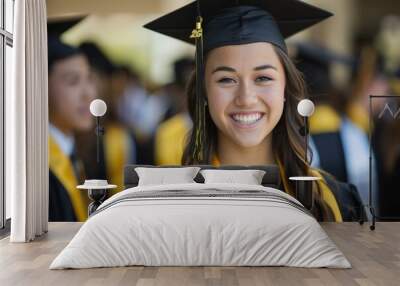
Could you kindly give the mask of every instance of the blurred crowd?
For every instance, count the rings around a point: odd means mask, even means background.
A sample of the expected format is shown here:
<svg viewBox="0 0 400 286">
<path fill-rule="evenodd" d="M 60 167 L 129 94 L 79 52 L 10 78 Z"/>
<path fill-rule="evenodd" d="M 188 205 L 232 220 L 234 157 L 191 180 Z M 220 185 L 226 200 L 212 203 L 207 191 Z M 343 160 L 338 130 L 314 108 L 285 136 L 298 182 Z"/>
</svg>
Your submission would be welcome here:
<svg viewBox="0 0 400 286">
<path fill-rule="evenodd" d="M 309 42 L 291 44 L 290 53 L 308 86 L 309 97 L 317 106 L 310 121 L 312 165 L 328 172 L 341 181 L 352 183 L 357 187 L 364 205 L 369 205 L 369 184 L 371 178 L 373 204 L 381 217 L 400 217 L 400 195 L 398 191 L 400 174 L 400 96 L 400 63 L 400 17 L 390 16 L 383 20 L 379 31 L 376 35 L 359 36 L 354 40 L 354 55 L 340 55 L 322 46 Z M 65 87 L 51 77 L 58 70 L 49 67 L 49 90 L 50 134 L 60 146 L 72 138 L 73 146 L 67 154 L 73 165 L 78 184 L 85 179 L 105 179 L 119 187 L 116 191 L 121 191 L 123 184 L 123 169 L 126 164 L 176 165 L 180 164 L 186 136 L 191 127 L 191 121 L 187 111 L 185 90 L 187 80 L 194 69 L 194 59 L 186 57 L 176 60 L 171 66 L 175 78 L 171 82 L 163 86 L 149 88 L 140 74 L 129 66 L 117 65 L 110 60 L 100 46 L 93 42 L 83 42 L 76 49 L 82 61 L 62 68 L 80 73 L 90 71 L 85 81 L 71 79 Z M 95 119 L 91 116 L 88 124 L 83 124 L 78 114 L 86 111 L 73 112 L 73 108 L 89 110 L 89 104 L 95 97 L 106 101 L 108 109 L 101 122 L 105 130 L 100 147 L 101 161 L 97 162 L 96 151 Z M 83 84 L 87 86 L 80 91 L 79 104 L 75 105 L 59 95 L 61 89 Z M 348 70 L 351 75 L 346 83 L 338 85 L 332 78 L 332 67 L 339 65 Z M 391 95 L 396 96 L 375 98 L 370 103 L 370 95 Z M 58 177 L 65 187 L 69 182 Z M 68 111 L 61 115 L 57 115 L 61 109 Z M 64 64 L 67 57 L 55 64 Z M 52 220 L 64 220 L 55 215 Z M 370 175 L 369 160 L 373 162 Z M 57 175 L 57 164 L 52 172 Z M 370 127 L 372 146 L 370 151 Z"/>
</svg>

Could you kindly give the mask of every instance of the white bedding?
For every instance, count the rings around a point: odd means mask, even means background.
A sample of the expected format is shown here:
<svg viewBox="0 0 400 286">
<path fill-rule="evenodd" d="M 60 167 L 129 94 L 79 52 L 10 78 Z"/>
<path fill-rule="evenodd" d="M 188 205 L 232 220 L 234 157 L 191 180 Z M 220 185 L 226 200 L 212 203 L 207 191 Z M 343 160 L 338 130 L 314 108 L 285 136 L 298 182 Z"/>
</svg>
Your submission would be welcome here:
<svg viewBox="0 0 400 286">
<path fill-rule="evenodd" d="M 278 190 L 261 186 L 233 184 L 203 184 L 192 183 L 158 186 L 140 186 L 126 190 L 113 196 L 100 206 L 97 213 L 89 218 L 72 240 L 51 264 L 50 269 L 104 267 L 135 265 L 156 266 L 204 266 L 208 265 L 221 266 L 279 266 L 349 268 L 350 264 L 323 230 L 317 221 L 302 208 L 300 203 L 288 195 Z M 172 197 L 140 197 L 149 194 L 163 194 L 179 189 Z M 191 196 L 190 193 L 203 194 L 202 196 Z M 254 196 L 251 191 L 261 191 Z M 225 192 L 227 196 L 218 196 Z"/>
</svg>

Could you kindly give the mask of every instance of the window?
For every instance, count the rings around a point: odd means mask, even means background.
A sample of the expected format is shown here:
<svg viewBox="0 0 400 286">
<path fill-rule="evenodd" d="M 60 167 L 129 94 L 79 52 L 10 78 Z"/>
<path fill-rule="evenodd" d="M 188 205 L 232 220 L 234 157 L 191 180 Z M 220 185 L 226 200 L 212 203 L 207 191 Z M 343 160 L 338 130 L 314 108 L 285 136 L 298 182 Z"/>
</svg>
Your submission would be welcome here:
<svg viewBox="0 0 400 286">
<path fill-rule="evenodd" d="M 5 136 L 4 138 L 6 124 L 4 119 L 5 109 L 4 111 L 5 103 L 5 99 L 11 92 L 12 87 L 10 83 L 11 79 L 12 61 L 13 33 L 14 11 L 14 0 L 0 0 L 0 228 L 4 230 L 7 220 L 11 217 L 10 206 L 10 194 L 5 191 L 5 167 L 4 157 L 5 153 L 4 146 Z"/>
<path fill-rule="evenodd" d="M 13 23 L 14 17 L 13 19 L 14 13 L 14 0 L 4 0 L 5 2 L 4 9 L 5 7 L 5 25 L 2 27 L 5 27 L 5 30 L 12 34 L 13 32 Z"/>
</svg>

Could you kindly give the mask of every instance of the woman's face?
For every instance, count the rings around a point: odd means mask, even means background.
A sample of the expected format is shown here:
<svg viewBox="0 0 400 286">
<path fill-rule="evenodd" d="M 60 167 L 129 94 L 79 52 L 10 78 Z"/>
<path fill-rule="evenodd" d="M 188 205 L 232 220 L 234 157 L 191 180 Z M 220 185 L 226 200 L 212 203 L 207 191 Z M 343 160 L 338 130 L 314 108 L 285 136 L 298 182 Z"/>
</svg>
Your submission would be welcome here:
<svg viewBox="0 0 400 286">
<path fill-rule="evenodd" d="M 269 136 L 281 117 L 284 105 L 285 74 L 284 69 L 272 45 L 268 43 L 253 43 L 251 44 L 226 46 L 214 49 L 209 53 L 205 68 L 205 81 L 210 115 L 219 130 L 219 134 L 231 140 L 238 145 L 244 147 L 253 147 L 259 145 Z"/>
<path fill-rule="evenodd" d="M 96 89 L 91 74 L 90 67 L 86 58 L 82 55 L 77 55 L 59 61 L 52 66 L 49 75 L 49 92 L 50 114 L 51 122 L 64 131 L 85 131 L 89 129 L 93 126 L 93 117 L 90 113 L 89 107 L 92 100 L 96 98 Z"/>
</svg>

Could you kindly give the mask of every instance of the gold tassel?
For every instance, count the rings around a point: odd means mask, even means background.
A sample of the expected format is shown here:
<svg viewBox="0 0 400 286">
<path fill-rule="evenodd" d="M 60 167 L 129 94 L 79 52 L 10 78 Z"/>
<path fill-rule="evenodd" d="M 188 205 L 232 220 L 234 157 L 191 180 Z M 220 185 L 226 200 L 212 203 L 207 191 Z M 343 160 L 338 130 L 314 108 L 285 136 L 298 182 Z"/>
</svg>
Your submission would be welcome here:
<svg viewBox="0 0 400 286">
<path fill-rule="evenodd" d="M 194 157 L 197 162 L 202 162 L 203 158 L 203 151 L 205 136 L 205 105 L 203 101 L 202 85 L 203 83 L 202 77 L 203 71 L 203 38 L 202 22 L 203 20 L 201 16 L 198 16 L 196 20 L 196 27 L 192 31 L 190 38 L 194 38 L 196 43 L 196 106 L 195 123 L 198 126 L 194 126 L 195 138 Z"/>
<path fill-rule="evenodd" d="M 191 34 L 190 37 L 191 38 L 195 38 L 197 42 L 197 39 L 201 38 L 203 33 L 202 28 L 202 21 L 203 21 L 201 16 L 198 16 L 196 21 L 196 25 L 195 29 L 193 29 Z"/>
</svg>

